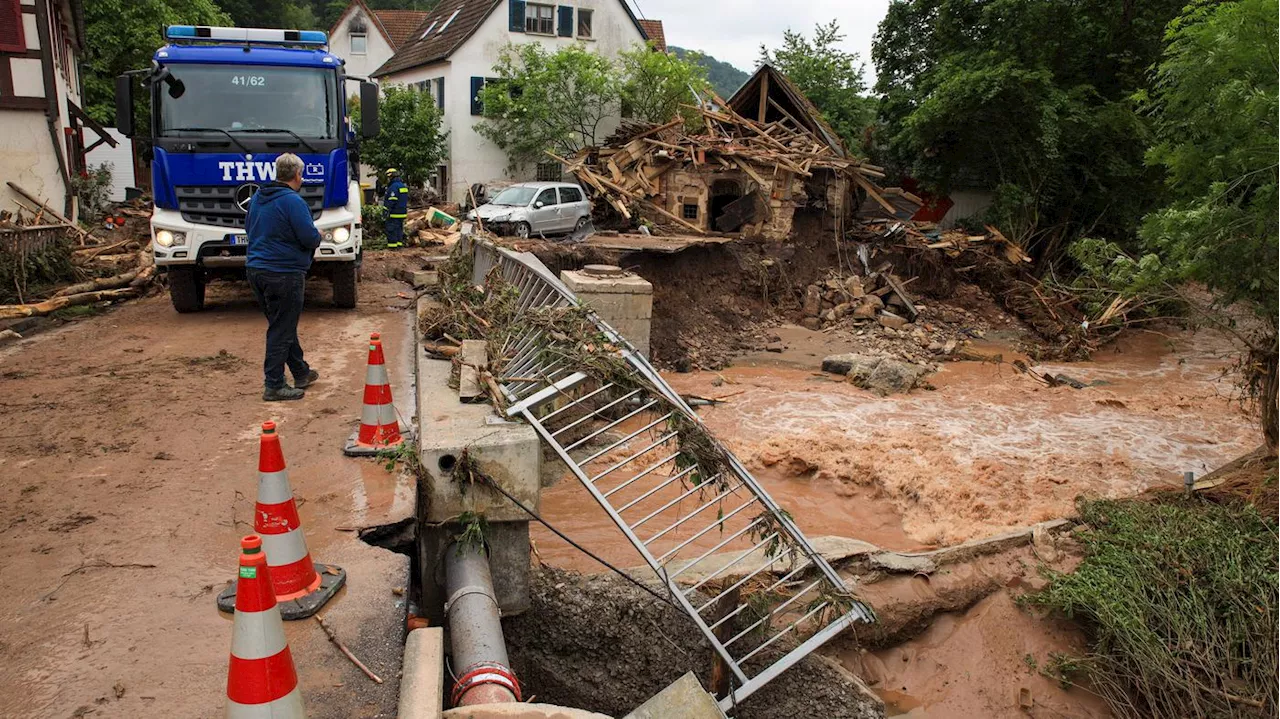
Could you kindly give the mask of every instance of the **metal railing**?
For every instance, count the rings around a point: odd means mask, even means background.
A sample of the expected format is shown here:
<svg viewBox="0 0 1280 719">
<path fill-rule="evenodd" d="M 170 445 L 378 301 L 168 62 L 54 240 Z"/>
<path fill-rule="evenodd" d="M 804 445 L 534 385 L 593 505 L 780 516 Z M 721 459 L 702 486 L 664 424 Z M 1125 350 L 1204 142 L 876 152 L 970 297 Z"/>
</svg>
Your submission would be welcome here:
<svg viewBox="0 0 1280 719">
<path fill-rule="evenodd" d="M 608 376 L 571 362 L 563 352 L 548 351 L 557 340 L 534 326 L 509 336 L 496 363 L 509 417 L 522 416 L 574 474 L 667 588 L 669 598 L 689 615 L 731 673 L 730 692 L 719 702 L 726 711 L 855 622 L 874 622 L 870 608 L 853 598 L 849 588 L 739 460 L 711 436 L 696 414 L 634 347 L 592 312 L 588 318 L 626 360 L 624 374 Z M 517 313 L 581 306 L 575 295 L 535 257 L 466 236 L 473 258 L 473 283 L 482 286 L 495 270 L 517 294 Z"/>
</svg>

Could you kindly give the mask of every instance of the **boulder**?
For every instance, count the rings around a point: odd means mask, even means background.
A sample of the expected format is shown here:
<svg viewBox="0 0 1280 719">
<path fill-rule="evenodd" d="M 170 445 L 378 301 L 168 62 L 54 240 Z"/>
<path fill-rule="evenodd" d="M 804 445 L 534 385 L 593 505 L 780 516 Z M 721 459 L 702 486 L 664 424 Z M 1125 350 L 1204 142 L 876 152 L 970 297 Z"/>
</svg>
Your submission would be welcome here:
<svg viewBox="0 0 1280 719">
<path fill-rule="evenodd" d="M 906 392 L 914 388 L 927 373 L 926 369 L 917 365 L 890 359 L 885 359 L 878 363 L 874 370 L 860 386 L 866 389 L 885 395 L 901 392 Z"/>
<path fill-rule="evenodd" d="M 837 319 L 845 317 L 853 311 L 853 305 L 847 302 L 836 305 L 833 310 Z"/>
<path fill-rule="evenodd" d="M 807 329 L 812 330 L 819 330 L 821 326 L 820 320 L 815 315 L 810 317 L 805 317 L 800 324 Z"/>
<path fill-rule="evenodd" d="M 772 353 L 781 353 L 785 351 L 786 347 L 785 343 L 779 342 L 772 342 L 766 345 L 765 350 Z"/>
<path fill-rule="evenodd" d="M 855 276 L 851 276 L 845 280 L 844 287 L 849 296 L 855 299 L 863 297 L 865 294 L 861 278 Z"/>
<path fill-rule="evenodd" d="M 878 311 L 876 307 L 868 303 L 860 303 L 854 307 L 850 314 L 856 319 L 874 319 Z"/>
<path fill-rule="evenodd" d="M 896 330 L 905 326 L 908 322 L 906 319 L 890 312 L 886 311 L 881 311 L 878 317 L 878 321 L 884 327 Z"/>
<path fill-rule="evenodd" d="M 877 310 L 883 309 L 885 305 L 882 299 L 875 295 L 866 295 L 860 300 L 863 304 L 867 304 L 873 307 Z"/>
</svg>

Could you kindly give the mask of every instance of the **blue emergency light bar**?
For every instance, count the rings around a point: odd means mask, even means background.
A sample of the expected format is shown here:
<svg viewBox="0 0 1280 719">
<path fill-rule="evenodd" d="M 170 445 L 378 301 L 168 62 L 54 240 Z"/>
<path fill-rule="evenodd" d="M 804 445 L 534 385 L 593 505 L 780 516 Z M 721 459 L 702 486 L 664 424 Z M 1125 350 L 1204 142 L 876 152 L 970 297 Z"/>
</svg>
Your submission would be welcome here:
<svg viewBox="0 0 1280 719">
<path fill-rule="evenodd" d="M 310 31 L 252 28 L 194 26 L 174 25 L 166 28 L 166 39 L 173 41 L 188 41 L 252 43 L 288 45 L 306 45 L 323 46 L 327 45 L 327 34 L 322 31 Z"/>
</svg>

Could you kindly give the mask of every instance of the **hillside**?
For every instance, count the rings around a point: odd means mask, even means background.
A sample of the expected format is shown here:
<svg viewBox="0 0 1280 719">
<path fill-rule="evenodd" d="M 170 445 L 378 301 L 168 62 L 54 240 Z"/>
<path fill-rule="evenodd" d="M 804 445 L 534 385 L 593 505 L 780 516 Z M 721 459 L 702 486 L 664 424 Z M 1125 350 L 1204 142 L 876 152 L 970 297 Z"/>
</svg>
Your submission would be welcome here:
<svg viewBox="0 0 1280 719">
<path fill-rule="evenodd" d="M 705 54 L 699 54 L 699 63 L 707 69 L 708 78 L 716 93 L 726 99 L 731 95 L 749 78 L 750 74 L 732 65 Z M 684 48 L 669 45 L 668 49 L 683 59 L 691 51 Z"/>
</svg>

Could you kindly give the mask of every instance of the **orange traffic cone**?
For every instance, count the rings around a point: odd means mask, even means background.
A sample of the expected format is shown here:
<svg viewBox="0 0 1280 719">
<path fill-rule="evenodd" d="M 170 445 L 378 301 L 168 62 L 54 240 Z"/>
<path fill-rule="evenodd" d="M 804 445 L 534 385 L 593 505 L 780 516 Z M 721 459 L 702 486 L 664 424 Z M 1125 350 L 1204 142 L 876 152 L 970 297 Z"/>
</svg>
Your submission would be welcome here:
<svg viewBox="0 0 1280 719">
<path fill-rule="evenodd" d="M 264 422 L 260 442 L 259 479 L 254 525 L 265 549 L 266 560 L 271 569 L 271 585 L 282 616 L 285 620 L 302 619 L 315 613 L 345 584 L 346 574 L 340 567 L 312 563 L 289 482 L 287 471 L 275 424 L 271 422 Z M 234 583 L 218 597 L 219 609 L 230 612 L 236 601 L 237 589 Z"/>
<path fill-rule="evenodd" d="M 398 448 L 412 435 L 409 430 L 401 430 L 393 401 L 380 336 L 377 332 L 370 335 L 368 362 L 360 426 L 349 439 L 343 450 L 348 456 L 369 456 L 385 450 Z"/>
<path fill-rule="evenodd" d="M 305 711 L 295 668 L 272 587 L 268 561 L 262 550 L 262 539 L 255 534 L 242 538 L 234 617 L 233 636 L 227 680 L 227 719 L 257 719 L 265 716 L 274 719 L 305 719 Z"/>
</svg>

